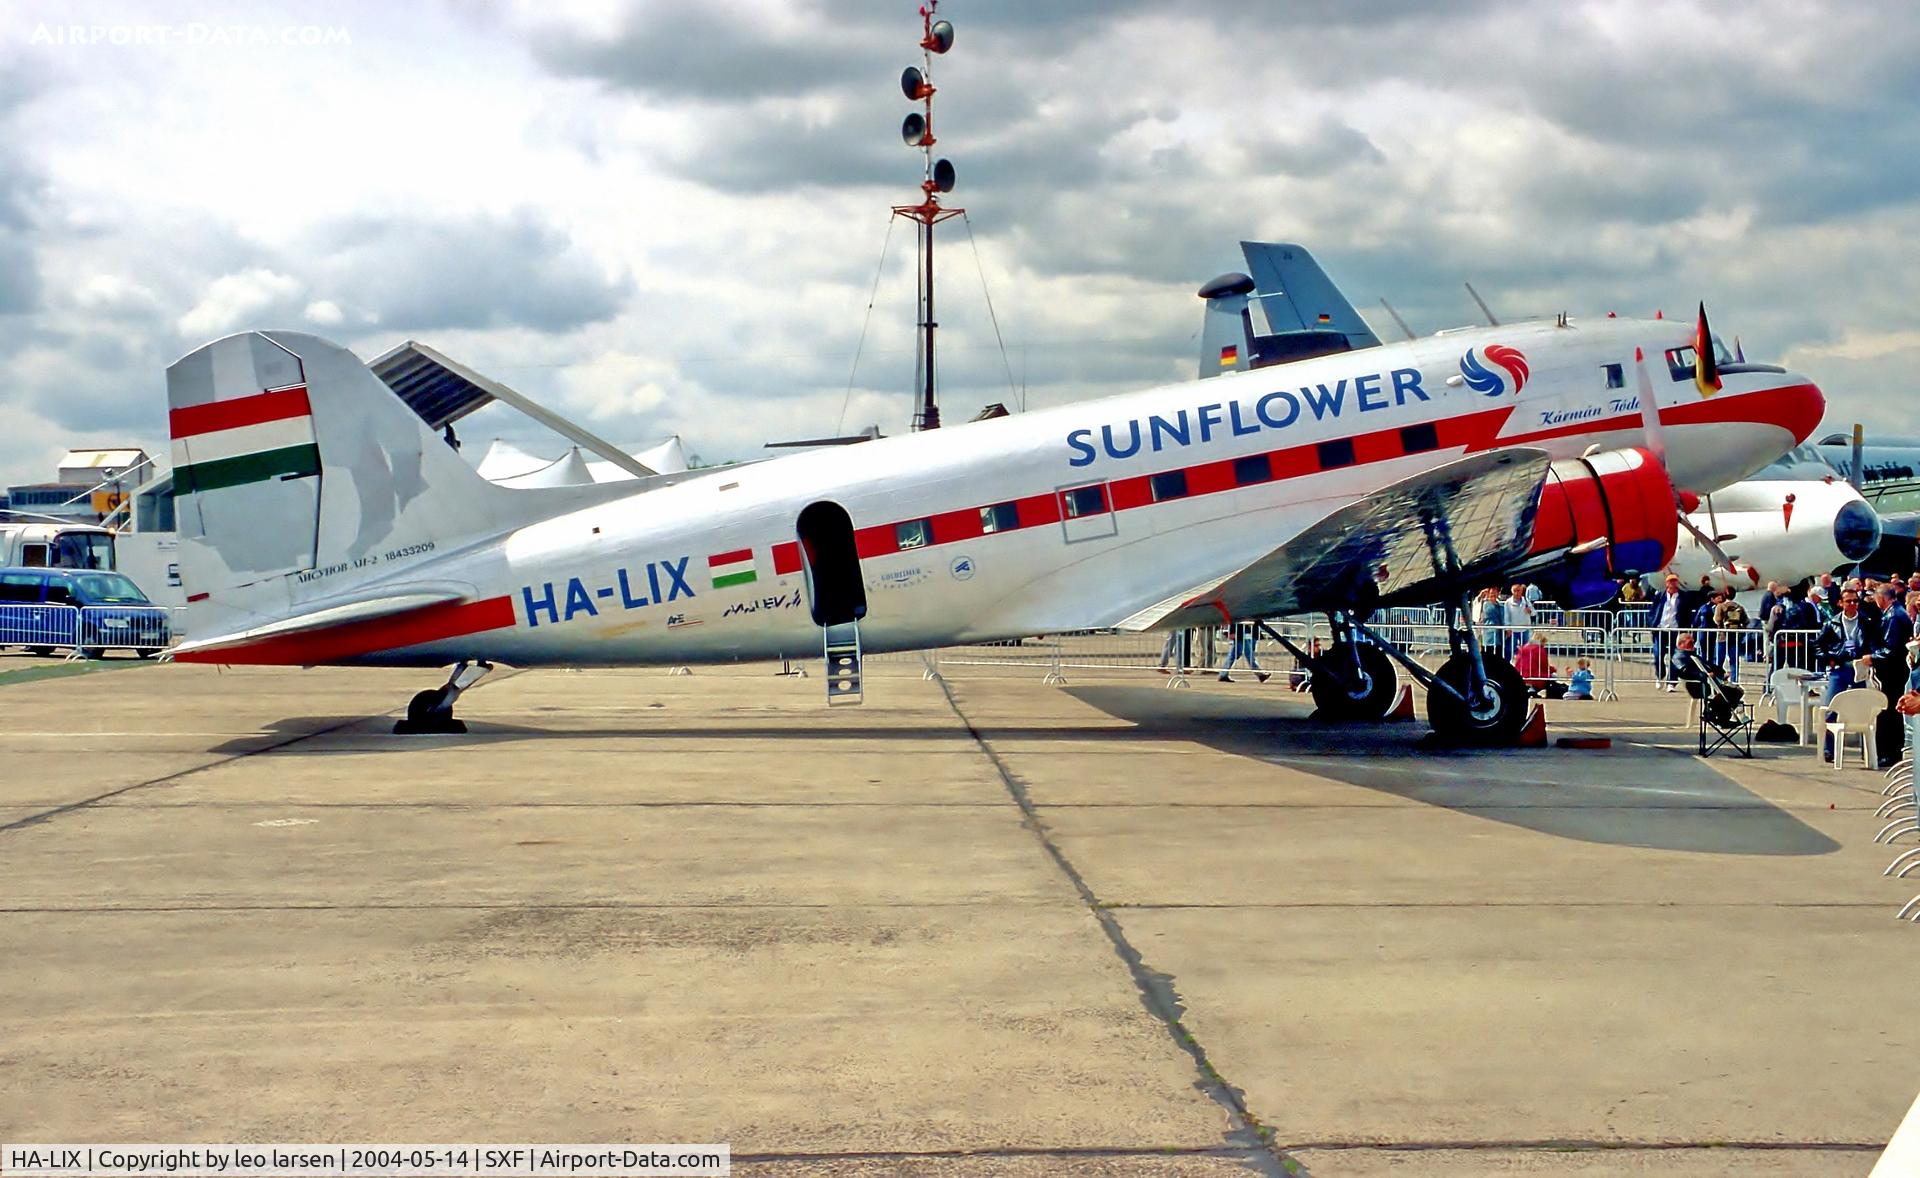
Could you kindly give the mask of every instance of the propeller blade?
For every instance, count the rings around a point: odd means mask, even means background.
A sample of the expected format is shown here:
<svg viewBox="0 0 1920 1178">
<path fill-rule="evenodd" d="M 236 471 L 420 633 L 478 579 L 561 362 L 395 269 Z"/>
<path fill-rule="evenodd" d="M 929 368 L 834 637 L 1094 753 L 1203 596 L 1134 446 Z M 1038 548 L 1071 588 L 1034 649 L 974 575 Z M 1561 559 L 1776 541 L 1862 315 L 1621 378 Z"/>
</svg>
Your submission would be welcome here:
<svg viewBox="0 0 1920 1178">
<path fill-rule="evenodd" d="M 1639 404 L 1643 421 L 1643 429 L 1647 449 L 1664 464 L 1666 450 L 1663 429 L 1660 419 L 1651 381 L 1646 368 L 1643 349 L 1636 348 L 1636 361 Z"/>
<path fill-rule="evenodd" d="M 1698 528 L 1685 513 L 1678 513 L 1677 519 L 1681 525 L 1699 544 L 1706 551 L 1713 562 L 1717 571 L 1730 574 L 1736 570 L 1736 564 L 1725 552 L 1714 538 L 1709 536 Z"/>
</svg>

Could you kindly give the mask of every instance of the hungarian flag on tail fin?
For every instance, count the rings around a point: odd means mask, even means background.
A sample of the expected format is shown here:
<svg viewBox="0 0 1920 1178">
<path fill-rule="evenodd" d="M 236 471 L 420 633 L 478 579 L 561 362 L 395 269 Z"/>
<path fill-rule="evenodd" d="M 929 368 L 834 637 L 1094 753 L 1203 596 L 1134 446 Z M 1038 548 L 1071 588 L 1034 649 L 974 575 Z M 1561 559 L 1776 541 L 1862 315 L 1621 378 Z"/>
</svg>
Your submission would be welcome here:
<svg viewBox="0 0 1920 1178">
<path fill-rule="evenodd" d="M 1713 343 L 1703 302 L 1699 306 L 1695 342 L 1695 382 L 1703 398 L 1710 398 L 1723 387 L 1715 356 Z"/>
</svg>

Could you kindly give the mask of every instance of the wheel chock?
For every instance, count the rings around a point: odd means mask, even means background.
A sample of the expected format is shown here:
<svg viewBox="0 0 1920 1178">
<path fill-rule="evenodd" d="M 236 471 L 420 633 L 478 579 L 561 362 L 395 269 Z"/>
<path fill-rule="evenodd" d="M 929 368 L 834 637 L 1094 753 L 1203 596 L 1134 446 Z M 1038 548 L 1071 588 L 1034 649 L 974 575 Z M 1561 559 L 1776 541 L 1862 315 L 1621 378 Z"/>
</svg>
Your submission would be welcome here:
<svg viewBox="0 0 1920 1178">
<path fill-rule="evenodd" d="M 1413 691 L 1411 685 L 1401 684 L 1395 705 L 1382 719 L 1392 722 L 1412 722 L 1416 720 L 1413 698 Z"/>
<path fill-rule="evenodd" d="M 1516 738 L 1515 747 L 1524 748 L 1544 748 L 1549 746 L 1544 706 L 1534 704 L 1523 728 Z"/>
<path fill-rule="evenodd" d="M 1605 750 L 1611 748 L 1611 737 L 1561 737 L 1554 741 L 1554 746 L 1563 749 L 1584 750 Z"/>
</svg>

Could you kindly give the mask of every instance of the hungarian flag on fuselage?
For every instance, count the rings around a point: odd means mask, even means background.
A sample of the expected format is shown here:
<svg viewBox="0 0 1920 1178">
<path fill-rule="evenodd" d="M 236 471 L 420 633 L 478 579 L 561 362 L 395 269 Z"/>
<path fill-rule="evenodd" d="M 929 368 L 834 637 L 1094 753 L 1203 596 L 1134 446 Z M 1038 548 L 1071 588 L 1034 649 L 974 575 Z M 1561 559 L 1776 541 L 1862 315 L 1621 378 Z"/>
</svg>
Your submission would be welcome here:
<svg viewBox="0 0 1920 1178">
<path fill-rule="evenodd" d="M 1702 301 L 1699 308 L 1695 344 L 1695 382 L 1703 398 L 1710 398 L 1722 388 L 1722 381 L 1718 370 L 1713 341 Z"/>
</svg>

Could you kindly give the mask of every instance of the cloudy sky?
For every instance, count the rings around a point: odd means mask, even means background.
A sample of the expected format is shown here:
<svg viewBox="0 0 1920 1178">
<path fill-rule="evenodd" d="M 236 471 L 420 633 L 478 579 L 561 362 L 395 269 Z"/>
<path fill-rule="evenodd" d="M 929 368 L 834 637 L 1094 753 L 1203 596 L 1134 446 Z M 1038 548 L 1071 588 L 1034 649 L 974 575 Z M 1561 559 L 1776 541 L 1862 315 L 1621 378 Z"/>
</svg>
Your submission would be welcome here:
<svg viewBox="0 0 1920 1178">
<path fill-rule="evenodd" d="M 243 327 L 295 327 L 335 337 L 366 357 L 419 338 L 637 448 L 675 432 L 708 460 L 758 456 L 763 441 L 878 425 L 900 433 L 913 408 L 911 236 L 887 212 L 916 194 L 919 158 L 899 143 L 899 69 L 918 60 L 915 0 L 636 0 L 632 3 L 180 4 L 158 24 L 150 6 L 14 0 L 0 9 L 0 483 L 44 480 L 69 444 L 163 442 L 164 365 L 206 339 Z M 1466 278 L 1503 314 L 1687 313 L 1704 297 L 1721 333 L 1811 374 L 1829 394 L 1829 428 L 1855 421 L 1910 434 L 1920 326 L 1920 16 L 1894 4 L 1744 0 L 1739 3 L 1312 0 L 1245 6 L 1181 0 L 945 0 L 959 42 L 938 64 L 940 151 L 955 161 L 970 222 L 942 227 L 943 404 L 951 420 L 994 400 L 1050 405 L 1182 377 L 1195 366 L 1199 283 L 1240 263 L 1240 238 L 1306 242 L 1364 311 L 1384 294 L 1421 333 L 1474 320 Z M 501 434 L 554 453 L 561 444 L 495 409 L 462 425 L 469 442 Z"/>
</svg>

